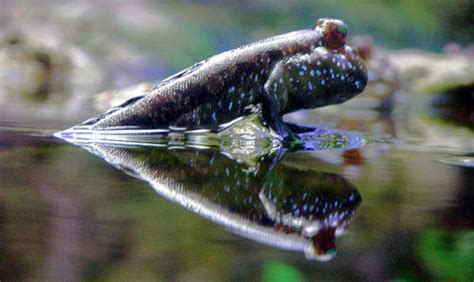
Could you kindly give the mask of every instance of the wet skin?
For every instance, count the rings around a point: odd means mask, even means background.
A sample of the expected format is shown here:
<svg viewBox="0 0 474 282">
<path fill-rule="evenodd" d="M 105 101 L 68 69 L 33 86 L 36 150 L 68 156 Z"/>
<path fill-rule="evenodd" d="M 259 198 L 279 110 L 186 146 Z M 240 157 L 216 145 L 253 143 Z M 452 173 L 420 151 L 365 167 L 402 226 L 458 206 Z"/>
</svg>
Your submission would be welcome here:
<svg viewBox="0 0 474 282">
<path fill-rule="evenodd" d="M 204 129 L 219 131 L 232 121 L 251 112 L 261 112 L 266 125 L 274 129 L 281 137 L 295 140 L 294 135 L 281 118 L 284 114 L 301 109 L 315 108 L 344 102 L 363 91 L 367 81 L 367 72 L 362 60 L 352 48 L 344 44 L 348 28 L 342 21 L 330 19 L 319 19 L 315 29 L 302 30 L 273 37 L 222 53 L 200 62 L 165 80 L 155 87 L 149 94 L 131 99 L 123 104 L 87 121 L 75 128 L 99 130 L 107 130 L 128 127 L 146 129 L 172 129 L 176 128 L 189 130 Z"/>
</svg>

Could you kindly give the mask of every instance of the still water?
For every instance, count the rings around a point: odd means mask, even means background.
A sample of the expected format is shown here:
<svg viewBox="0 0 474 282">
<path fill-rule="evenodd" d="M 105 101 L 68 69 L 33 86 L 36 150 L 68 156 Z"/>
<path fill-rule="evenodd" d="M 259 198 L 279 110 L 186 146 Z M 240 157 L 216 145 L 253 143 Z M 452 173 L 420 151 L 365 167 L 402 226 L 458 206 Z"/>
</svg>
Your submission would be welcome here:
<svg viewBox="0 0 474 282">
<path fill-rule="evenodd" d="M 414 129 L 418 117 L 359 113 L 358 118 L 317 110 L 291 114 L 287 120 L 316 127 L 303 135 L 306 146 L 304 150 L 294 151 L 284 149 L 275 143 L 210 137 L 206 139 L 180 136 L 171 139 L 149 138 L 137 144 L 136 140 L 92 142 L 70 138 L 66 141 L 52 136 L 53 132 L 72 126 L 72 121 L 26 119 L 20 123 L 2 116 L 0 136 L 0 277 L 2 281 L 25 280 L 48 280 L 65 281 L 86 280 L 219 281 L 226 280 L 249 281 L 380 280 L 417 280 L 440 279 L 470 281 L 474 278 L 473 161 L 471 150 L 472 137 L 451 132 L 460 129 L 425 123 Z"/>
</svg>

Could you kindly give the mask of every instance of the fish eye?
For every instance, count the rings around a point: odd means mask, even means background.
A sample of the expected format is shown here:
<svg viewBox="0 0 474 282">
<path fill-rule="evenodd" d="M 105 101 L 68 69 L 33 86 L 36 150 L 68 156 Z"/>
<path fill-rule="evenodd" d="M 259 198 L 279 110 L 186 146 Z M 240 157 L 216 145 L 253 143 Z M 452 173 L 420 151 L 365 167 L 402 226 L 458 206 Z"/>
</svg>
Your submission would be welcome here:
<svg viewBox="0 0 474 282">
<path fill-rule="evenodd" d="M 342 48 L 345 44 L 345 39 L 347 35 L 348 31 L 347 27 L 344 23 L 340 22 L 332 22 L 326 35 L 325 36 L 327 46 L 332 49 L 337 49 Z"/>
<path fill-rule="evenodd" d="M 325 46 L 330 49 L 337 50 L 343 48 L 345 44 L 345 39 L 348 33 L 348 27 L 343 21 L 335 19 L 323 18 L 317 19 L 316 28 L 322 33 L 323 37 L 323 41 Z"/>
<path fill-rule="evenodd" d="M 340 35 L 344 37 L 347 35 L 348 30 L 347 26 L 343 25 L 337 25 L 335 28 L 335 32 Z"/>
<path fill-rule="evenodd" d="M 346 25 L 344 24 L 336 23 L 332 23 L 329 29 L 330 36 L 331 36 L 334 41 L 337 41 L 343 44 L 344 44 L 345 38 L 348 32 L 348 29 Z"/>
</svg>

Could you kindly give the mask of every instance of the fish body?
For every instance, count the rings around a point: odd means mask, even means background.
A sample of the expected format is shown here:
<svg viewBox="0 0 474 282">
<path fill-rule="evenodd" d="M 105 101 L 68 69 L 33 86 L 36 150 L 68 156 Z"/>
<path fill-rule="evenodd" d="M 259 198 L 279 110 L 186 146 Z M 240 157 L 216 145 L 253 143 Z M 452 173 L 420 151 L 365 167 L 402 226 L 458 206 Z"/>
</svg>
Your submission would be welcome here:
<svg viewBox="0 0 474 282">
<path fill-rule="evenodd" d="M 208 129 L 214 131 L 219 131 L 234 120 L 251 112 L 260 111 L 267 125 L 273 128 L 282 137 L 293 136 L 281 118 L 284 114 L 301 109 L 314 108 L 342 102 L 361 92 L 367 81 L 367 73 L 362 60 L 352 48 L 345 45 L 344 40 L 347 29 L 340 20 L 320 19 L 316 28 L 292 32 L 255 42 L 214 56 L 198 63 L 164 80 L 149 93 L 143 96 L 134 98 L 117 107 L 83 123 L 79 128 L 83 129 L 104 130 L 128 128 L 155 129 L 181 129 L 185 130 Z M 334 29 L 339 27 L 345 28 L 341 39 Z"/>
</svg>

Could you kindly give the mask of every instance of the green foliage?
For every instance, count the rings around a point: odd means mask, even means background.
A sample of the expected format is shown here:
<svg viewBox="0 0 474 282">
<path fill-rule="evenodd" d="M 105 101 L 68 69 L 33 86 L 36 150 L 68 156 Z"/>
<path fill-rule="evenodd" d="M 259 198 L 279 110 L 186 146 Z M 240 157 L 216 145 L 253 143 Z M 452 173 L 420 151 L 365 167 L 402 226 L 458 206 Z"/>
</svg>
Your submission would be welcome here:
<svg viewBox="0 0 474 282">
<path fill-rule="evenodd" d="M 267 261 L 263 266 L 262 281 L 267 282 L 289 282 L 304 281 L 304 278 L 302 274 L 298 269 L 293 266 L 283 262 L 275 261 Z"/>
<path fill-rule="evenodd" d="M 462 232 L 454 235 L 442 230 L 436 229 L 422 231 L 418 239 L 418 254 L 425 264 L 426 267 L 434 277 L 443 278 L 448 278 L 452 281 L 472 281 L 474 278 L 474 232 L 470 231 Z"/>
</svg>

